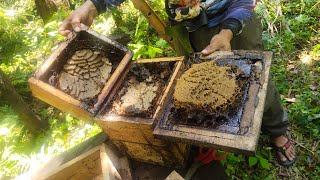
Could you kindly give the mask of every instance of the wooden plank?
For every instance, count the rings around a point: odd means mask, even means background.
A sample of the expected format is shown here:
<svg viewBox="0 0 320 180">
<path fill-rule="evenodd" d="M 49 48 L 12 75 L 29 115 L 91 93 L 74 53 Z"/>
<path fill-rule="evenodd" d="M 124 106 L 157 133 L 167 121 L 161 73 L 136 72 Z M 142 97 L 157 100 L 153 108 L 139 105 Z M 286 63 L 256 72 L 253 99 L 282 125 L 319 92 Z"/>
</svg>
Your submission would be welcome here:
<svg viewBox="0 0 320 180">
<path fill-rule="evenodd" d="M 151 144 L 159 146 L 163 145 L 164 143 L 163 141 L 156 139 L 154 139 L 152 134 L 153 130 L 152 125 L 152 119 L 138 118 L 127 118 L 119 116 L 101 116 L 96 118 L 96 122 L 103 130 L 112 140 L 130 142 L 146 144 Z"/>
<path fill-rule="evenodd" d="M 247 133 L 248 133 L 249 128 L 252 126 L 255 110 L 256 104 L 256 98 L 248 98 L 248 99 L 245 105 L 242 119 L 240 123 L 240 134 L 244 135 Z M 248 94 L 258 94 L 258 92 L 260 89 L 260 84 L 253 84 L 253 82 L 250 86 Z"/>
<path fill-rule="evenodd" d="M 125 180 L 131 180 L 133 179 L 133 175 L 131 174 L 133 174 L 131 170 L 131 165 L 130 167 L 129 161 L 127 157 L 123 157 L 119 159 L 119 170 L 118 170 L 121 175 L 122 179 Z"/>
<path fill-rule="evenodd" d="M 259 136 L 262 123 L 262 119 L 264 111 L 264 107 L 267 93 L 267 89 L 270 76 L 270 71 L 272 59 L 272 52 L 263 52 L 264 60 L 264 67 L 263 65 L 264 70 L 263 79 L 264 81 L 261 89 L 259 93 L 258 94 L 259 102 L 257 105 L 254 116 L 253 124 L 251 128 L 250 129 L 252 133 L 250 137 L 250 142 L 251 140 L 254 145 L 254 150 L 256 150 L 256 147 L 258 143 Z"/>
<path fill-rule="evenodd" d="M 170 174 L 165 180 L 183 180 L 185 179 L 176 172 L 177 171 L 172 171 Z"/>
<path fill-rule="evenodd" d="M 119 79 L 122 75 L 125 72 L 127 73 L 129 71 L 124 71 L 126 68 L 126 67 L 130 66 L 130 62 L 132 57 L 132 54 L 131 53 L 127 53 L 122 60 L 113 73 L 98 96 L 98 98 L 97 102 L 94 106 L 93 110 L 95 114 L 99 111 L 100 107 L 104 105 L 105 102 L 108 101 L 107 97 L 114 87 L 114 86 Z M 112 97 L 109 96 L 110 100 Z"/>
<path fill-rule="evenodd" d="M 256 149 L 261 126 L 265 100 L 267 88 L 272 55 L 270 52 L 263 52 L 264 60 L 264 72 L 261 76 L 260 81 L 261 85 L 257 97 L 248 97 L 254 99 L 254 103 L 250 104 L 256 106 L 251 108 L 251 110 L 254 109 L 253 120 L 249 122 L 253 125 L 247 129 L 247 133 L 243 134 L 234 134 L 219 132 L 213 130 L 193 127 L 188 127 L 181 125 L 173 125 L 171 130 L 161 129 L 159 123 L 155 129 L 153 134 L 158 138 L 177 141 L 178 142 L 182 142 L 204 146 L 213 147 L 219 149 L 240 153 L 249 154 L 253 154 Z M 244 122 L 243 126 L 244 125 L 248 125 L 248 122 Z M 256 105 L 256 99 L 258 103 Z"/>
<path fill-rule="evenodd" d="M 29 172 L 25 173 L 18 177 L 18 179 L 40 179 L 40 177 L 46 177 L 48 174 L 57 169 L 64 164 L 72 160 L 94 148 L 99 147 L 107 138 L 105 134 L 104 133 L 100 133 L 96 135 L 66 151 L 61 154 L 60 154 L 44 164 L 42 167 L 36 169 L 32 168 Z"/>
<path fill-rule="evenodd" d="M 159 102 L 159 104 L 157 108 L 153 117 L 154 121 L 152 126 L 155 127 L 162 115 L 165 108 L 166 108 L 166 104 L 168 103 L 170 96 L 174 89 L 175 82 L 177 78 L 181 74 L 184 67 L 184 63 L 181 61 L 180 61 L 176 63 L 174 71 L 169 80 L 168 84 L 167 84 L 162 96 Z"/>
<path fill-rule="evenodd" d="M 143 63 L 158 62 L 163 62 L 178 61 L 182 61 L 186 58 L 183 56 L 179 56 L 181 57 L 165 57 L 159 58 L 145 59 L 141 59 L 133 61 L 133 63 Z"/>
<path fill-rule="evenodd" d="M 72 36 L 72 38 L 68 39 L 67 39 L 60 44 L 57 49 L 53 51 L 53 52 L 42 64 L 33 75 L 36 79 L 40 79 L 42 80 L 50 71 L 50 70 L 55 68 L 59 62 L 57 60 L 58 57 L 61 53 L 68 45 L 70 42 L 74 40 L 76 36 Z"/>
<path fill-rule="evenodd" d="M 87 111 L 86 111 L 80 107 L 81 102 L 77 100 L 63 92 L 44 82 L 33 77 L 32 77 L 28 80 L 31 91 L 32 91 L 33 96 L 34 96 L 47 103 L 61 110 L 62 111 L 69 113 L 73 116 L 80 119 L 90 121 L 93 121 L 92 114 Z"/>
<path fill-rule="evenodd" d="M 116 168 L 118 167 L 118 163 L 119 159 L 111 150 L 107 149 L 108 147 L 104 144 L 103 143 L 100 147 L 101 166 L 103 177 L 104 180 L 120 180 L 122 179 L 119 173 Z"/>
<path fill-rule="evenodd" d="M 78 157 L 61 166 L 47 175 L 38 177 L 38 179 L 55 180 L 59 179 L 60 180 L 85 180 L 93 178 L 99 175 L 100 175 L 101 171 L 100 152 L 100 146 L 99 146 L 95 148 L 94 148 Z"/>
<path fill-rule="evenodd" d="M 105 180 L 116 180 L 120 179 L 127 180 L 132 180 L 132 175 L 128 160 L 126 157 L 122 157 L 122 158 L 116 155 L 115 150 L 111 148 L 106 144 L 102 144 L 100 147 L 101 166 L 102 170 L 103 178 Z"/>
<path fill-rule="evenodd" d="M 112 40 L 105 36 L 101 34 L 100 34 L 97 32 L 88 27 L 86 28 L 89 30 L 86 30 L 87 33 L 98 38 L 99 39 L 113 46 L 122 51 L 123 51 L 123 53 L 129 54 L 133 55 L 129 48 L 121 44 L 114 40 Z"/>
</svg>

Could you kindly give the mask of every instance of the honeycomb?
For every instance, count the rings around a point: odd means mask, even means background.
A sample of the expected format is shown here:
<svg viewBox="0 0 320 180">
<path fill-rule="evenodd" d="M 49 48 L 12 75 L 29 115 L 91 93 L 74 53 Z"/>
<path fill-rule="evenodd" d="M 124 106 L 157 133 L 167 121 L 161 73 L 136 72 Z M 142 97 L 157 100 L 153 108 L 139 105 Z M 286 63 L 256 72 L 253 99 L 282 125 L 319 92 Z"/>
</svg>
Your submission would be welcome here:
<svg viewBox="0 0 320 180">
<path fill-rule="evenodd" d="M 92 98 L 99 94 L 105 83 L 109 78 L 111 74 L 112 65 L 108 58 L 102 56 L 102 53 L 99 51 L 94 51 L 89 49 L 77 50 L 74 55 L 70 58 L 64 66 L 58 77 L 58 85 L 61 90 L 80 100 L 84 100 L 88 98 Z"/>
<path fill-rule="evenodd" d="M 197 111 L 207 112 L 211 114 L 214 113 L 227 111 L 228 108 L 234 104 L 241 89 L 237 83 L 236 79 L 238 71 L 234 72 L 233 67 L 227 66 L 216 66 L 212 61 L 208 61 L 199 64 L 195 64 L 182 75 L 177 81 L 174 94 L 174 101 L 176 108 L 180 108 L 185 110 L 188 112 L 196 110 Z"/>
<path fill-rule="evenodd" d="M 132 78 L 126 91 L 122 97 L 121 96 L 120 102 L 115 104 L 115 109 L 118 113 L 119 114 L 139 114 L 147 112 L 152 105 L 153 100 L 156 98 L 158 89 L 159 89 L 160 84 L 157 82 L 152 82 L 152 78 L 151 75 L 148 79 L 142 82 L 139 82 Z"/>
</svg>

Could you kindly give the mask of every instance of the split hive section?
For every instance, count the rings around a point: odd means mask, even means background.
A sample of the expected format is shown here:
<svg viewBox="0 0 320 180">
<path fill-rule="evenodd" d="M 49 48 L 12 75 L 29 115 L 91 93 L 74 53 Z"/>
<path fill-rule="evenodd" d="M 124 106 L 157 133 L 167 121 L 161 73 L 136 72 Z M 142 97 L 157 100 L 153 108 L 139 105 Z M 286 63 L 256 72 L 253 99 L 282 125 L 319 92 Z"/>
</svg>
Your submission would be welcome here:
<svg viewBox="0 0 320 180">
<path fill-rule="evenodd" d="M 112 64 L 108 58 L 104 57 L 100 51 L 94 51 L 89 49 L 77 50 L 74 55 L 67 61 L 59 75 L 59 88 L 63 91 L 80 100 L 84 100 L 88 98 L 92 98 L 99 94 L 105 83 L 109 78 L 111 74 L 112 68 Z"/>
<path fill-rule="evenodd" d="M 121 84 L 122 84 L 113 99 L 102 114 L 96 118 L 96 122 L 117 146 L 129 157 L 138 161 L 169 166 L 183 166 L 188 153 L 188 145 L 172 143 L 155 139 L 152 134 L 156 122 L 162 114 L 163 108 L 166 103 L 162 100 L 167 97 L 168 91 L 173 89 L 172 83 L 176 77 L 177 73 L 181 70 L 183 61 L 177 62 L 168 62 L 162 63 L 158 62 L 140 63 L 133 63 L 128 73 Z"/>
</svg>

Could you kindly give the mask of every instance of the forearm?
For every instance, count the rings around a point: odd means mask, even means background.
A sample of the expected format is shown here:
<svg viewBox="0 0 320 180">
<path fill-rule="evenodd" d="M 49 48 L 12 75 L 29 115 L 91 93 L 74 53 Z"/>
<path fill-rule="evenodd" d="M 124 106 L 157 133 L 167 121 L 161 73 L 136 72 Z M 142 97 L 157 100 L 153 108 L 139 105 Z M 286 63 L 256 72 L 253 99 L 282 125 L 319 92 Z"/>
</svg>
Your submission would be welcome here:
<svg viewBox="0 0 320 180">
<path fill-rule="evenodd" d="M 83 5 L 84 6 L 86 6 L 90 17 L 92 17 L 94 19 L 98 14 L 97 8 L 95 6 L 92 2 L 91 0 L 87 0 Z"/>
<path fill-rule="evenodd" d="M 218 33 L 221 35 L 229 42 L 231 42 L 231 41 L 233 37 L 233 32 L 229 29 L 223 29 Z"/>
<path fill-rule="evenodd" d="M 233 35 L 237 35 L 237 34 L 241 33 L 242 29 L 247 21 L 251 18 L 253 14 L 253 10 L 255 6 L 254 1 L 252 0 L 236 0 L 235 2 L 234 0 L 227 10 L 227 12 L 221 26 L 222 29 L 229 29 L 232 31 Z"/>
<path fill-rule="evenodd" d="M 99 14 L 103 13 L 107 10 L 105 9 L 110 9 L 118 6 L 126 0 L 90 0 L 95 6 Z"/>
</svg>

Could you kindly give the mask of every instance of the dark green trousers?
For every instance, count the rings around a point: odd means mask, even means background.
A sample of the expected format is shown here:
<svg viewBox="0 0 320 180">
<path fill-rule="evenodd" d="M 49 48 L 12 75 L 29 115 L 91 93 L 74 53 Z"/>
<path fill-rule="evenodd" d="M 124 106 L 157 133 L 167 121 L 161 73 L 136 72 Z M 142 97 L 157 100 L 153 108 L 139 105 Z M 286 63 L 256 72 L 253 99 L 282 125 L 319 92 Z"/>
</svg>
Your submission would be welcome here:
<svg viewBox="0 0 320 180">
<path fill-rule="evenodd" d="M 288 126 L 288 117 L 287 113 L 282 106 L 280 97 L 272 81 L 270 79 L 267 91 L 267 96 L 265 104 L 263 117 L 262 128 L 273 136 L 279 136 L 285 134 Z M 262 35 L 262 29 L 260 21 L 254 16 L 248 21 L 240 34 L 235 36 L 232 41 L 231 44 L 233 50 L 263 50 Z M 198 52 L 202 51 L 210 42 L 211 38 L 220 32 L 220 26 L 209 28 L 205 26 L 195 31 L 190 33 L 190 41 L 195 51 Z"/>
</svg>

